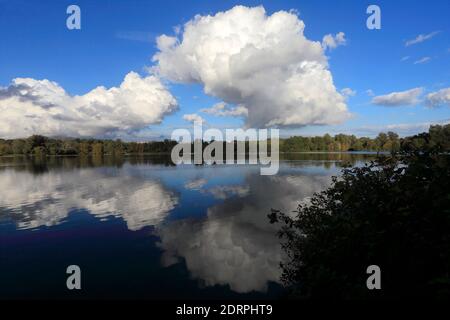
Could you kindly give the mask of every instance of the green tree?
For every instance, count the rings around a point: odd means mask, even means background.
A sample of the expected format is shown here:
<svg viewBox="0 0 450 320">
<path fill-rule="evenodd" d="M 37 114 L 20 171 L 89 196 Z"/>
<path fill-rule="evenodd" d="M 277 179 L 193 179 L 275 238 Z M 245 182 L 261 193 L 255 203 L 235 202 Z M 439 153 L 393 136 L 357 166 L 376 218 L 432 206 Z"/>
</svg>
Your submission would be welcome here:
<svg viewBox="0 0 450 320">
<path fill-rule="evenodd" d="M 124 155 L 125 151 L 124 145 L 120 139 L 118 139 L 113 142 L 113 155 L 118 156 Z"/>
<path fill-rule="evenodd" d="M 114 142 L 110 140 L 106 140 L 103 145 L 104 146 L 104 150 L 105 154 L 109 155 L 113 155 L 114 153 Z"/>
<path fill-rule="evenodd" d="M 38 146 L 33 148 L 33 153 L 32 151 L 33 156 L 40 158 L 42 158 L 46 156 L 46 150 L 44 146 Z"/>
<path fill-rule="evenodd" d="M 79 143 L 79 155 L 84 156 L 85 156 L 89 155 L 90 149 L 90 145 L 87 141 L 83 141 Z"/>
<path fill-rule="evenodd" d="M 62 152 L 61 149 L 62 149 L 61 145 L 62 145 L 61 141 L 52 139 L 50 139 L 46 142 L 46 146 L 47 152 L 49 155 L 57 155 L 61 153 Z"/>
<path fill-rule="evenodd" d="M 323 192 L 315 194 L 308 203 L 299 205 L 295 218 L 274 209 L 270 215 L 271 223 L 281 223 L 280 235 L 287 258 L 282 264 L 282 280 L 295 296 L 310 298 L 326 297 L 341 298 L 450 298 L 450 175 L 450 155 L 440 153 L 435 147 L 414 152 L 410 152 L 395 156 L 382 158 L 365 166 L 344 169 L 340 178 L 334 177 L 332 186 Z M 366 268 L 373 264 L 381 266 L 383 290 L 366 290 Z"/>
<path fill-rule="evenodd" d="M 79 145 L 77 141 L 71 140 L 65 140 L 62 144 L 62 151 L 61 149 L 62 154 L 69 155 L 75 155 L 79 153 Z"/>
<path fill-rule="evenodd" d="M 93 156 L 97 156 L 96 157 L 104 155 L 103 154 L 103 144 L 101 142 L 97 142 L 93 144 L 92 148 L 92 152 Z"/>
<path fill-rule="evenodd" d="M 23 139 L 15 139 L 12 143 L 12 150 L 13 154 L 19 155 L 20 154 L 24 154 L 25 143 Z"/>
<path fill-rule="evenodd" d="M 10 145 L 6 140 L 0 139 L 0 156 L 3 155 L 8 155 L 12 153 L 12 149 Z"/>
<path fill-rule="evenodd" d="M 384 145 L 388 142 L 389 139 L 386 133 L 379 133 L 375 140 L 377 148 L 377 150 L 383 150 Z"/>
<path fill-rule="evenodd" d="M 429 142 L 430 147 L 438 148 L 438 150 L 442 151 L 446 151 L 450 150 L 450 124 L 448 124 L 443 126 L 439 125 L 433 125 L 430 127 L 428 135 L 429 135 L 429 139 L 428 144 Z"/>
<path fill-rule="evenodd" d="M 398 152 L 400 149 L 400 143 L 399 136 L 398 134 L 391 131 L 390 130 L 387 134 L 389 142 L 390 143 L 388 148 L 384 148 L 384 150 L 394 152 Z"/>
</svg>

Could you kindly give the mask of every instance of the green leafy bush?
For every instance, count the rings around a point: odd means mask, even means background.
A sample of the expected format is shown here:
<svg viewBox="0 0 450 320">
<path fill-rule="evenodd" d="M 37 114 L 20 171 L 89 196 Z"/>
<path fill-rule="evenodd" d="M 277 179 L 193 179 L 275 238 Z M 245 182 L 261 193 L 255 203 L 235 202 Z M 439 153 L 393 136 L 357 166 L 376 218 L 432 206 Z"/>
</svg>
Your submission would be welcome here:
<svg viewBox="0 0 450 320">
<path fill-rule="evenodd" d="M 410 297 L 431 298 L 450 298 L 450 155 L 441 152 L 443 147 L 438 144 L 424 150 L 379 159 L 364 166 L 344 169 L 341 177 L 334 179 L 330 188 L 313 196 L 309 203 L 299 205 L 295 217 L 273 209 L 269 216 L 272 223 L 282 223 L 279 235 L 287 258 L 282 264 L 282 280 L 295 297 L 310 298 L 405 298 Z M 374 264 L 381 268 L 381 290 L 368 290 L 366 286 L 366 267 Z"/>
</svg>

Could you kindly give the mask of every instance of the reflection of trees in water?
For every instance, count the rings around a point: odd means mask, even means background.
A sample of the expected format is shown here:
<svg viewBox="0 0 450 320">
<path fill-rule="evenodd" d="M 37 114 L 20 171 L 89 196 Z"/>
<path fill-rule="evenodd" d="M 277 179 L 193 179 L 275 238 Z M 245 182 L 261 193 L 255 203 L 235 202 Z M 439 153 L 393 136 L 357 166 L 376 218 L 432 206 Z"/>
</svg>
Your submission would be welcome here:
<svg viewBox="0 0 450 320">
<path fill-rule="evenodd" d="M 25 170 L 37 174 L 45 173 L 51 169 L 69 169 L 99 167 L 113 167 L 120 168 L 126 163 L 133 165 L 152 165 L 175 166 L 169 154 L 149 154 L 121 156 L 103 155 L 94 154 L 90 156 L 43 156 L 39 157 L 35 156 L 31 157 L 22 156 L 8 157 L 0 157 L 0 169 L 13 166 L 17 170 Z M 339 167 L 355 164 L 362 161 L 369 161 L 374 158 L 374 154 L 352 153 L 283 153 L 279 155 L 281 160 L 292 161 L 291 165 L 296 166 L 298 164 L 311 166 L 324 167 L 328 169 L 334 166 Z"/>
<path fill-rule="evenodd" d="M 376 153 L 360 153 L 356 152 L 352 153 L 348 152 L 318 152 L 314 153 L 280 153 L 280 160 L 306 162 L 310 165 L 315 166 L 322 166 L 328 169 L 334 166 L 341 167 L 350 165 L 354 165 L 360 162 L 368 162 L 374 159 Z"/>
<path fill-rule="evenodd" d="M 249 189 L 248 193 L 229 197 L 223 202 L 208 209 L 207 218 L 200 220 L 189 219 L 161 225 L 156 230 L 161 239 L 159 246 L 164 250 L 162 261 L 165 266 L 171 265 L 183 258 L 192 277 L 199 280 L 207 286 L 220 285 L 229 285 L 232 290 L 242 293 L 253 291 L 266 292 L 268 282 L 278 282 L 280 274 L 279 262 L 282 258 L 282 253 L 276 233 L 276 228 L 268 222 L 267 215 L 272 206 L 278 205 L 288 210 L 294 210 L 297 206 L 297 202 L 310 196 L 316 191 L 323 189 L 330 183 L 330 176 L 300 176 L 286 175 L 269 177 L 256 174 L 247 176 L 244 189 Z"/>
<path fill-rule="evenodd" d="M 166 154 L 162 154 L 158 155 L 157 154 L 153 155 L 136 155 L 130 156 L 126 158 L 129 163 L 133 165 L 142 165 L 140 164 L 149 165 L 158 165 L 171 166 L 175 166 L 175 165 L 172 161 L 170 155 Z"/>
<path fill-rule="evenodd" d="M 45 173 L 52 169 L 70 169 L 104 167 L 113 167 L 120 168 L 126 163 L 133 165 L 138 165 L 142 164 L 149 165 L 154 165 L 175 166 L 168 155 L 160 155 L 122 156 L 110 156 L 94 155 L 92 156 L 59 156 L 37 157 L 27 157 L 23 156 L 9 157 L 0 157 L 0 170 L 9 167 L 14 167 L 17 171 L 24 170 L 36 174 Z"/>
</svg>

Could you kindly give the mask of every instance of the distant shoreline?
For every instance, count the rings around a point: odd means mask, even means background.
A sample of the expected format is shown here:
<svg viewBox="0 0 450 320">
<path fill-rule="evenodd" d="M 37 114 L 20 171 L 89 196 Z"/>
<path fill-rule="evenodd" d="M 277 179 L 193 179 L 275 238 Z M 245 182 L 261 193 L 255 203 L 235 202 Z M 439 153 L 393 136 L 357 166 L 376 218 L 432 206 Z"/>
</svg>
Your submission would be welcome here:
<svg viewBox="0 0 450 320">
<path fill-rule="evenodd" d="M 148 152 L 144 153 L 128 153 L 120 155 L 109 154 L 97 155 L 90 154 L 88 155 L 80 155 L 76 154 L 70 155 L 45 155 L 45 157 L 55 158 L 59 157 L 70 158 L 78 158 L 101 157 L 125 157 L 134 156 L 157 155 L 170 155 L 170 152 Z M 389 154 L 391 153 L 388 151 L 340 151 L 304 151 L 282 152 L 280 150 L 279 154 L 345 154 L 366 155 Z M 12 158 L 17 157 L 34 158 L 38 158 L 41 156 L 22 154 L 17 154 L 13 155 L 0 155 L 0 158 Z M 192 155 L 195 153 L 189 153 Z M 250 154 L 249 152 L 244 154 Z M 235 153 L 238 154 L 243 154 L 241 153 Z"/>
</svg>

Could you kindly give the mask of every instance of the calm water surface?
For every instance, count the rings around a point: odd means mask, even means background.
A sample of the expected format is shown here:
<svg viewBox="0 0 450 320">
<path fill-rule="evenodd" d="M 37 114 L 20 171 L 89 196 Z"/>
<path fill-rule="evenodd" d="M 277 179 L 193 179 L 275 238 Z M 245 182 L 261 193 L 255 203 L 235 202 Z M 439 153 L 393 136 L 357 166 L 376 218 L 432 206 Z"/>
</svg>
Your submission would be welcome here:
<svg viewBox="0 0 450 320">
<path fill-rule="evenodd" d="M 282 254 L 274 225 L 269 224 L 267 217 L 271 208 L 293 211 L 299 202 L 328 186 L 332 175 L 337 175 L 344 163 L 360 164 L 371 159 L 374 155 L 354 154 L 294 154 L 283 156 L 278 175 L 262 177 L 258 166 L 218 165 L 213 166 L 171 165 L 169 159 L 161 156 L 126 157 L 118 159 L 49 158 L 45 160 L 0 157 L 0 298 L 142 298 L 165 299 L 244 299 L 279 298 L 284 292 L 279 282 Z M 66 289 L 66 267 L 73 264 L 80 265 L 82 272 L 82 291 L 70 291 Z"/>
</svg>

